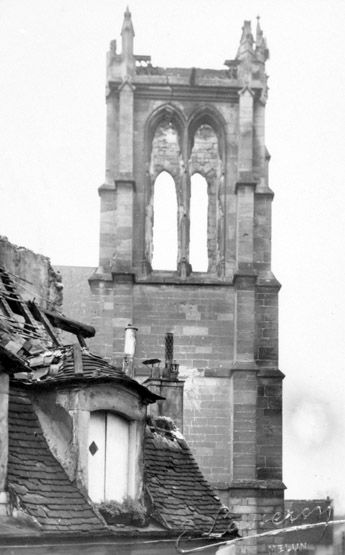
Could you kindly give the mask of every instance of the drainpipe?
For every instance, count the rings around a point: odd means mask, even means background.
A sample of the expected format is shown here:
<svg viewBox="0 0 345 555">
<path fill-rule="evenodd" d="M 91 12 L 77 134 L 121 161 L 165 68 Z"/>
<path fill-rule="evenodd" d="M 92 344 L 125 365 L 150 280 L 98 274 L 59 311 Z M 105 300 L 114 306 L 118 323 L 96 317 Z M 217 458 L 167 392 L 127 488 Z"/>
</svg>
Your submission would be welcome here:
<svg viewBox="0 0 345 555">
<path fill-rule="evenodd" d="M 134 377 L 134 360 L 136 345 L 136 333 L 139 329 L 129 323 L 125 329 L 125 340 L 123 360 L 123 368 L 122 368 L 125 373 L 131 377 Z"/>
</svg>

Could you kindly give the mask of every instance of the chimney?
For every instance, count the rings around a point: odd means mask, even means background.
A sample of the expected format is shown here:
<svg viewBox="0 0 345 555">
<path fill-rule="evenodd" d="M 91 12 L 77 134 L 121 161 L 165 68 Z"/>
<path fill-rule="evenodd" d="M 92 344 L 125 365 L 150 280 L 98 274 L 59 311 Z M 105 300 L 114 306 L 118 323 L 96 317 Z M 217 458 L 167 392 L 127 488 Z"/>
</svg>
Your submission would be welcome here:
<svg viewBox="0 0 345 555">
<path fill-rule="evenodd" d="M 162 377 L 170 380 L 174 381 L 178 380 L 178 374 L 179 366 L 174 359 L 174 334 L 168 331 L 165 335 L 165 366 Z"/>
<path fill-rule="evenodd" d="M 131 377 L 134 377 L 134 360 L 136 345 L 136 333 L 139 329 L 130 324 L 129 323 L 125 329 L 125 340 L 123 362 L 123 368 L 122 368 L 125 373 Z"/>
<path fill-rule="evenodd" d="M 169 332 L 165 336 L 165 366 L 157 374 L 157 368 L 153 368 L 154 372 L 151 373 L 151 377 L 146 380 L 143 384 L 151 391 L 164 398 L 164 399 L 148 406 L 148 413 L 153 416 L 166 416 L 172 418 L 179 429 L 183 433 L 183 395 L 184 381 L 178 379 L 178 373 L 179 365 L 174 359 L 174 334 Z M 151 359 L 156 361 L 157 359 Z"/>
<path fill-rule="evenodd" d="M 7 504 L 8 498 L 6 490 L 7 478 L 8 452 L 8 412 L 9 390 L 9 375 L 3 371 L 2 364 L 0 362 L 0 516 L 4 516 L 7 515 Z"/>
</svg>

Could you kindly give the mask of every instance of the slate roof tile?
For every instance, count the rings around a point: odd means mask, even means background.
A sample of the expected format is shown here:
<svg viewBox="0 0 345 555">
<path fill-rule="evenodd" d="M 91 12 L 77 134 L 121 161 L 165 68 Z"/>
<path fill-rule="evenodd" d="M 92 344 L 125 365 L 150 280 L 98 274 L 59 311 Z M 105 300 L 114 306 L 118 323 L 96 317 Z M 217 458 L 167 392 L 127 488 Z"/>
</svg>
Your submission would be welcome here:
<svg viewBox="0 0 345 555">
<path fill-rule="evenodd" d="M 58 462 L 51 453 L 44 437 L 37 417 L 27 394 L 19 389 L 11 388 L 9 408 L 9 446 L 8 479 L 10 489 L 15 492 L 21 507 L 29 514 L 37 519 L 43 531 L 48 532 L 54 532 L 63 530 L 73 532 L 92 532 L 101 531 L 104 527 L 102 522 L 74 483 L 70 482 L 69 478 Z M 26 425 L 29 420 L 32 426 Z"/>
<path fill-rule="evenodd" d="M 25 373 L 20 373 L 12 378 L 12 383 L 23 383 L 29 386 L 44 388 L 54 387 L 58 385 L 65 385 L 69 387 L 83 383 L 88 382 L 92 383 L 108 381 L 112 381 L 125 386 L 138 392 L 141 396 L 149 402 L 153 402 L 161 398 L 132 378 L 123 372 L 122 368 L 114 366 L 101 357 L 92 353 L 86 348 L 81 349 L 82 373 L 75 373 L 74 352 L 73 344 L 52 349 L 46 349 L 45 353 L 54 352 L 59 360 L 59 364 L 53 370 L 48 366 L 37 369 L 43 371 L 38 379 L 35 370 Z M 30 367 L 30 360 L 35 357 L 26 356 L 26 362 Z M 16 406 L 19 412 L 21 403 L 19 400 Z M 28 417 L 28 425 L 29 427 L 33 417 Z"/>
<path fill-rule="evenodd" d="M 144 453 L 145 469 L 145 483 L 153 503 L 154 516 L 163 520 L 169 527 L 204 532 L 211 530 L 218 533 L 226 532 L 234 525 L 228 510 L 223 507 L 218 497 L 216 497 L 208 483 L 204 478 L 186 442 L 175 433 L 159 430 L 153 425 L 146 428 Z"/>
</svg>

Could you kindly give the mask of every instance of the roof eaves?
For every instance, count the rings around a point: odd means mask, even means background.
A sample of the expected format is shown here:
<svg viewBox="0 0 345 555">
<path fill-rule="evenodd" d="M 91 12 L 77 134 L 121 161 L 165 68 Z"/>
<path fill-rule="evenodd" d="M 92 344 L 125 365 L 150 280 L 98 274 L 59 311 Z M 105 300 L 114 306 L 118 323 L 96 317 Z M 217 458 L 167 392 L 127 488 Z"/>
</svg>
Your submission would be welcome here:
<svg viewBox="0 0 345 555">
<path fill-rule="evenodd" d="M 36 389 L 50 389 L 60 387 L 60 388 L 78 386 L 93 383 L 115 383 L 120 385 L 124 385 L 128 388 L 133 390 L 140 394 L 145 401 L 150 404 L 159 400 L 163 400 L 164 398 L 152 392 L 147 388 L 134 380 L 131 379 L 126 376 L 120 376 L 116 375 L 112 376 L 99 374 L 98 376 L 88 376 L 81 374 L 77 374 L 66 377 L 62 376 L 49 376 L 45 379 L 34 380 L 18 380 L 14 378 L 16 385 L 20 385 L 25 388 Z M 21 372 L 28 372 L 28 368 L 18 370 Z"/>
</svg>

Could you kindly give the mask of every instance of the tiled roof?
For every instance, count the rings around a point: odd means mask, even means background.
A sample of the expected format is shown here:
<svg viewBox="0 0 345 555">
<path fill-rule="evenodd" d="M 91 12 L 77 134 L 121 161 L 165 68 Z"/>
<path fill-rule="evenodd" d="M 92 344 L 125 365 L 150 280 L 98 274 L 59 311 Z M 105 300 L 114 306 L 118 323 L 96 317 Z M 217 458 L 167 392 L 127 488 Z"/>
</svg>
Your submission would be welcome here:
<svg viewBox="0 0 345 555">
<path fill-rule="evenodd" d="M 63 363 L 56 373 L 46 374 L 48 375 L 41 380 L 45 382 L 60 382 L 69 381 L 76 378 L 88 379 L 92 378 L 107 377 L 111 378 L 116 377 L 123 377 L 130 381 L 132 381 L 121 369 L 110 364 L 103 358 L 92 353 L 86 349 L 82 349 L 81 353 L 83 370 L 80 374 L 75 374 L 75 365 L 73 355 L 73 346 L 68 346 L 61 349 Z"/>
<path fill-rule="evenodd" d="M 12 497 L 12 502 L 35 520 L 43 533 L 108 533 L 106 529 L 88 501 L 82 494 L 74 483 L 70 481 L 64 470 L 52 454 L 45 439 L 39 422 L 27 392 L 19 387 L 12 387 L 10 392 L 9 415 L 9 441 L 8 484 Z M 172 531 L 187 530 L 197 532 L 222 534 L 230 530 L 234 535 L 233 522 L 228 512 L 222 505 L 202 475 L 185 441 L 178 432 L 164 430 L 148 425 L 146 431 L 144 456 L 145 460 L 145 484 L 152 506 L 152 516 L 161 524 Z"/>
<path fill-rule="evenodd" d="M 89 352 L 84 338 L 94 335 L 94 328 L 67 318 L 60 314 L 41 309 L 34 301 L 25 301 L 18 289 L 15 277 L 0 266 L 0 362 L 4 363 L 8 372 L 16 379 L 22 382 L 49 386 L 55 384 L 111 380 L 124 384 L 128 387 L 133 389 L 149 402 L 155 402 L 159 397 L 125 374 L 121 368 L 113 366 L 102 358 Z M 67 346 L 62 344 L 59 333 L 56 327 L 66 330 L 76 335 L 81 346 L 77 344 Z M 78 370 L 76 362 L 75 356 L 78 360 Z"/>
<path fill-rule="evenodd" d="M 14 492 L 17 502 L 21 508 L 38 522 L 43 532 L 93 532 L 101 531 L 104 527 L 101 521 L 75 484 L 71 482 L 61 466 L 51 453 L 44 437 L 37 417 L 26 393 L 18 389 L 12 389 L 10 394 L 9 413 L 9 443 L 8 482 L 10 491 Z"/>
<path fill-rule="evenodd" d="M 73 384 L 89 382 L 112 381 L 124 385 L 130 389 L 137 391 L 142 397 L 151 402 L 161 398 L 157 395 L 124 373 L 121 368 L 113 366 L 101 357 L 92 353 L 86 348 L 81 349 L 80 355 L 82 371 L 77 373 L 74 357 L 74 350 L 76 346 L 70 346 L 72 345 L 48 350 L 38 355 L 38 358 L 46 357 L 47 365 L 43 360 L 40 366 L 35 367 L 33 372 L 26 375 L 18 374 L 18 380 L 33 385 L 39 385 L 40 387 Z M 32 365 L 35 357 L 27 357 L 28 366 Z"/>
<path fill-rule="evenodd" d="M 179 432 L 169 431 L 159 428 L 155 426 L 147 426 L 146 432 L 144 453 L 145 465 L 145 482 L 153 507 L 153 516 L 164 525 L 171 529 L 190 530 L 214 533 L 224 533 L 228 530 L 234 532 L 233 527 L 234 525 L 228 510 L 220 502 L 203 476 L 186 442 Z"/>
</svg>

